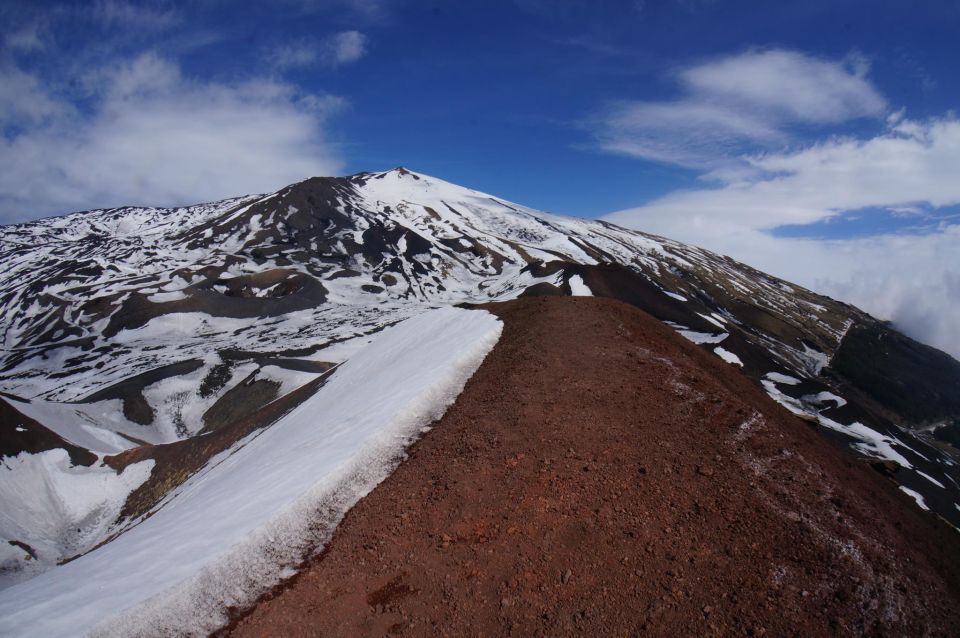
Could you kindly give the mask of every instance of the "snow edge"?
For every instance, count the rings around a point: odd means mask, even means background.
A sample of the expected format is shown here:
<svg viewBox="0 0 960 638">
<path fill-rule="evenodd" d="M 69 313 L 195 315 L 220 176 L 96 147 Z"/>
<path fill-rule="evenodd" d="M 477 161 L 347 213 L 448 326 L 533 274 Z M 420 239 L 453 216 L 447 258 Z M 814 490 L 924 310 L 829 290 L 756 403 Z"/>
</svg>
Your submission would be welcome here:
<svg viewBox="0 0 960 638">
<path fill-rule="evenodd" d="M 206 636 L 230 623 L 232 610 L 249 608 L 264 594 L 295 574 L 302 562 L 322 551 L 349 510 L 391 474 L 407 456 L 406 449 L 443 416 L 498 341 L 503 329 L 503 322 L 484 310 L 469 310 L 486 314 L 492 319 L 492 327 L 457 359 L 454 374 L 435 383 L 415 399 L 413 408 L 406 410 L 337 473 L 341 476 L 333 481 L 321 481 L 273 520 L 230 549 L 228 553 L 187 580 L 98 624 L 88 635 L 98 637 L 175 635 Z"/>
</svg>

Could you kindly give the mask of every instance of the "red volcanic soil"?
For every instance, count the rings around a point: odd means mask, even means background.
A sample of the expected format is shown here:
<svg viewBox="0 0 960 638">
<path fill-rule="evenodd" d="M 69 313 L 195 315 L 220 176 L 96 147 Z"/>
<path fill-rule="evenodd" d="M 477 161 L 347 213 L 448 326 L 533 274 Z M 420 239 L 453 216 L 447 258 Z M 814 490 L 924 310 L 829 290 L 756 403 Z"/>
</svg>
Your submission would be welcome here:
<svg viewBox="0 0 960 638">
<path fill-rule="evenodd" d="M 233 636 L 605 635 L 960 635 L 960 535 L 916 506 L 887 479 L 816 433 L 813 426 L 788 414 L 730 365 L 689 343 L 641 311 L 618 302 L 593 298 L 535 297 L 486 307 L 505 321 L 504 335 L 442 420 L 410 450 L 410 458 L 348 513 L 326 550 L 293 578 L 224 631 Z"/>
</svg>

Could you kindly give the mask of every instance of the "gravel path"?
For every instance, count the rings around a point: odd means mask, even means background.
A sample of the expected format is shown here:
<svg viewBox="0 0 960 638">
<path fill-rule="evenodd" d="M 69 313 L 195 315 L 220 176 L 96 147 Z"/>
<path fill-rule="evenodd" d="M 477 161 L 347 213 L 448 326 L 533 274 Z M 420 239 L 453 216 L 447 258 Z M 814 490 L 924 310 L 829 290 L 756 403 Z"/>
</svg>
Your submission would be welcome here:
<svg viewBox="0 0 960 638">
<path fill-rule="evenodd" d="M 234 636 L 533 635 L 813 635 L 960 635 L 960 535 L 915 506 L 893 483 L 817 434 L 812 426 L 787 414 L 729 364 L 689 343 L 641 311 L 604 299 L 541 297 L 485 306 L 505 321 L 503 336 L 446 416 L 410 450 L 410 458 L 348 514 L 324 553 L 224 632 Z"/>
</svg>

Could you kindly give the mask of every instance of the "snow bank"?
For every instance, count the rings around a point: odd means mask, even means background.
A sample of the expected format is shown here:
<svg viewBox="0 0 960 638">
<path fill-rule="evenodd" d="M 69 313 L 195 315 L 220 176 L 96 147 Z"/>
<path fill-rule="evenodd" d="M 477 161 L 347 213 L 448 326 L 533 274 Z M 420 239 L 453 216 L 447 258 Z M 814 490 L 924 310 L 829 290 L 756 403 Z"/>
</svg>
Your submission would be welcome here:
<svg viewBox="0 0 960 638">
<path fill-rule="evenodd" d="M 66 450 L 57 448 L 34 454 L 23 452 L 15 457 L 4 457 L 0 463 L 0 502 L 6 505 L 0 512 L 0 543 L 7 545 L 10 539 L 28 544 L 36 553 L 31 562 L 4 564 L 5 573 L 0 581 L 0 586 L 11 584 L 40 570 L 53 568 L 57 561 L 88 550 L 102 540 L 117 517 L 129 493 L 149 478 L 154 462 L 150 460 L 131 465 L 119 474 L 110 467 L 100 464 L 89 467 L 72 465 Z"/>
<path fill-rule="evenodd" d="M 271 427 L 253 434 L 216 458 L 172 494 L 154 515 L 94 552 L 0 593 L 0 634 L 57 636 L 96 635 L 205 635 L 226 621 L 225 607 L 248 604 L 291 572 L 305 554 L 322 546 L 346 511 L 390 473 L 402 458 L 404 447 L 447 409 L 498 339 L 503 325 L 490 313 L 448 307 L 432 310 L 383 331 L 345 363 L 316 394 Z"/>
</svg>

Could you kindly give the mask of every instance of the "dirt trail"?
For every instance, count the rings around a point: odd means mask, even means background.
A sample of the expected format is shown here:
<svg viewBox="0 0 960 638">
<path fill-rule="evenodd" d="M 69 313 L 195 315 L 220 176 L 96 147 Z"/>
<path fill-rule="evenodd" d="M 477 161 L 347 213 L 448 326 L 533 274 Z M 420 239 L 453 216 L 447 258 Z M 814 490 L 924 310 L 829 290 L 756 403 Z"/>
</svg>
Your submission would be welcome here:
<svg viewBox="0 0 960 638">
<path fill-rule="evenodd" d="M 226 633 L 239 636 L 479 635 L 751 635 L 960 635 L 960 535 L 923 512 L 879 474 L 827 442 L 807 424 L 787 414 L 730 365 L 688 343 L 645 313 L 619 302 L 589 298 L 533 298 L 488 306 L 506 322 L 503 336 L 446 416 L 410 450 L 410 458 L 348 514 L 325 552 L 286 585 L 233 624 Z"/>
</svg>

